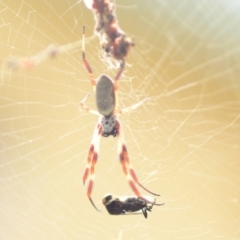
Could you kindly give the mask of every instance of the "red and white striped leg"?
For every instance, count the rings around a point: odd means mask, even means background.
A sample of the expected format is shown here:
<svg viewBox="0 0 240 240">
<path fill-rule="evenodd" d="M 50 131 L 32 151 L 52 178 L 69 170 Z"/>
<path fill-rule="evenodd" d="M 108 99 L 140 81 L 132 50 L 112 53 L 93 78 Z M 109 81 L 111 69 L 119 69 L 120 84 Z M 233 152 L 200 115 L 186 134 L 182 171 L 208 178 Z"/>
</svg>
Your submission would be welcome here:
<svg viewBox="0 0 240 240">
<path fill-rule="evenodd" d="M 147 189 L 140 183 L 134 170 L 130 162 L 128 152 L 126 146 L 122 128 L 120 121 L 118 119 L 117 125 L 118 123 L 118 138 L 119 136 L 118 145 L 118 152 L 123 171 L 127 178 L 130 186 L 133 191 L 137 196 L 145 201 L 155 205 L 159 205 L 160 206 L 164 204 L 157 204 L 153 202 L 151 202 L 142 196 L 137 188 L 136 184 L 138 185 L 146 191 L 154 195 L 159 196 L 161 195 L 152 192 Z"/>
<path fill-rule="evenodd" d="M 83 63 L 89 75 L 90 81 L 93 88 L 94 93 L 96 89 L 96 82 L 94 78 L 93 77 L 93 72 L 90 65 L 87 60 L 86 58 L 85 49 L 85 26 L 83 26 L 82 44 L 82 57 Z"/>
<path fill-rule="evenodd" d="M 95 165 L 96 165 L 99 153 L 99 144 L 102 131 L 102 127 L 100 123 L 100 121 L 99 120 L 94 130 L 93 136 L 89 150 L 87 160 L 87 164 L 84 173 L 83 177 L 83 181 L 84 185 L 85 183 L 88 179 L 87 195 L 90 201 L 95 208 L 95 209 L 99 211 L 95 205 L 91 198 L 91 194 L 93 189 L 94 179 L 94 175 Z"/>
<path fill-rule="evenodd" d="M 114 84 L 115 100 L 115 109 L 118 109 L 118 81 L 120 77 L 121 76 L 124 69 L 125 64 L 124 60 L 123 62 L 121 62 L 119 70 L 117 73 L 117 74 L 114 79 Z"/>
</svg>

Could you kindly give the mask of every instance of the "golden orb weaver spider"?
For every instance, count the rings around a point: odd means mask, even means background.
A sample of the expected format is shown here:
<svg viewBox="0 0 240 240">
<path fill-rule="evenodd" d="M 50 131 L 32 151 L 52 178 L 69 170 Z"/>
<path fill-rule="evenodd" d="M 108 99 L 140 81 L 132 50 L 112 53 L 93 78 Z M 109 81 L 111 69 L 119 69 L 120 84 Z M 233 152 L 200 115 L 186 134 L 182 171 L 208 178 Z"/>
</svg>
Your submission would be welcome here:
<svg viewBox="0 0 240 240">
<path fill-rule="evenodd" d="M 89 63 L 86 58 L 85 49 L 85 26 L 83 26 L 82 49 L 82 58 L 84 65 L 88 72 L 93 89 L 95 93 L 97 109 L 98 111 L 93 110 L 87 107 L 84 103 L 87 98 L 89 94 L 80 102 L 80 106 L 84 108 L 87 111 L 100 117 L 95 128 L 91 142 L 90 148 L 88 152 L 87 160 L 87 164 L 84 172 L 83 179 L 83 184 L 88 180 L 87 196 L 96 210 L 98 210 L 91 198 L 94 180 L 94 172 L 98 157 L 99 149 L 100 136 L 107 137 L 111 135 L 114 137 L 118 136 L 118 152 L 123 171 L 126 176 L 127 176 L 129 184 L 134 193 L 140 198 L 147 202 L 150 202 L 144 198 L 137 189 L 136 184 L 138 185 L 153 195 L 161 196 L 152 192 L 147 189 L 140 183 L 134 170 L 130 162 L 126 146 L 121 124 L 117 117 L 122 114 L 135 109 L 149 99 L 147 98 L 129 107 L 125 108 L 121 110 L 117 110 L 118 105 L 117 104 L 118 81 L 123 71 L 124 67 L 124 61 L 122 62 L 114 80 L 113 80 L 106 75 L 101 75 L 96 81 L 93 77 L 93 73 Z M 161 204 L 151 203 L 159 206 L 163 204 Z"/>
</svg>

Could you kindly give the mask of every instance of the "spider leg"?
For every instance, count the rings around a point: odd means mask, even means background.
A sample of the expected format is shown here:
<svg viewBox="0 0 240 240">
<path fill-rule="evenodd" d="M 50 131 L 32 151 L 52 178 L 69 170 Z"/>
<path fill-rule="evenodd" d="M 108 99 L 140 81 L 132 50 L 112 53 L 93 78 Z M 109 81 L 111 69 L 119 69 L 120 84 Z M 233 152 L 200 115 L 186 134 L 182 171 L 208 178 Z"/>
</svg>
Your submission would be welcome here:
<svg viewBox="0 0 240 240">
<path fill-rule="evenodd" d="M 128 107 L 124 108 L 120 110 L 118 110 L 114 113 L 117 115 L 123 114 L 134 110 L 139 107 L 146 102 L 150 100 L 150 98 L 148 97 L 144 99 L 135 104 Z"/>
<path fill-rule="evenodd" d="M 86 165 L 83 177 L 83 184 L 85 184 L 86 180 L 88 180 L 87 195 L 90 201 L 95 208 L 95 209 L 99 211 L 95 205 L 91 198 L 91 194 L 93 189 L 94 179 L 94 174 L 95 166 L 97 162 L 99 151 L 99 145 L 102 128 L 99 120 L 94 130 L 93 136 L 90 147 L 88 153 L 87 161 L 87 165 Z"/>
<path fill-rule="evenodd" d="M 119 70 L 118 71 L 114 79 L 115 82 L 118 81 L 124 69 L 125 65 L 125 61 L 123 60 L 120 64 Z"/>
<path fill-rule="evenodd" d="M 96 89 L 96 82 L 93 77 L 93 72 L 90 65 L 87 60 L 86 58 L 85 49 L 85 26 L 83 26 L 82 45 L 82 59 L 85 67 L 88 72 L 91 84 L 92 84 L 93 89 L 94 93 Z"/>
<path fill-rule="evenodd" d="M 118 143 L 118 152 L 123 171 L 127 178 L 130 186 L 133 191 L 138 197 L 146 202 L 153 204 L 151 205 L 156 205 L 160 206 L 164 204 L 157 204 L 148 200 L 141 195 L 136 186 L 136 184 L 138 185 L 146 191 L 154 195 L 159 196 L 161 195 L 154 193 L 147 189 L 140 183 L 134 170 L 130 162 L 129 157 L 126 146 L 121 124 L 119 120 L 117 120 L 118 126 L 118 138 L 119 136 Z"/>
<path fill-rule="evenodd" d="M 124 69 L 125 64 L 124 60 L 120 63 L 120 67 L 114 79 L 114 85 L 115 101 L 115 109 L 118 109 L 118 81 Z"/>
<path fill-rule="evenodd" d="M 86 106 L 84 102 L 85 102 L 85 101 L 90 95 L 91 94 L 87 94 L 85 98 L 80 102 L 80 106 L 86 110 L 88 112 L 92 114 L 97 115 L 101 117 L 102 116 L 101 113 L 100 115 L 98 111 L 90 109 L 90 108 Z"/>
</svg>

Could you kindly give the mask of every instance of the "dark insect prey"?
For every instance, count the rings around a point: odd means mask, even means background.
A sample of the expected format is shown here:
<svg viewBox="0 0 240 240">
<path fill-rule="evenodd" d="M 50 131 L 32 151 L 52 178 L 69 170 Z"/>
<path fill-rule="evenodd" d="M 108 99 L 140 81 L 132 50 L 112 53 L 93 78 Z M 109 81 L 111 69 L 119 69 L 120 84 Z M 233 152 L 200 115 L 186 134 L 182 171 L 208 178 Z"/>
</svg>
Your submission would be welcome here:
<svg viewBox="0 0 240 240">
<path fill-rule="evenodd" d="M 137 214 L 135 213 L 141 210 L 145 218 L 147 218 L 147 214 L 148 210 L 150 213 L 154 204 L 148 203 L 142 199 L 141 199 L 137 197 L 129 197 L 115 198 L 111 195 L 109 194 L 105 196 L 102 201 L 106 208 L 109 214 L 114 215 L 133 214 Z"/>
</svg>

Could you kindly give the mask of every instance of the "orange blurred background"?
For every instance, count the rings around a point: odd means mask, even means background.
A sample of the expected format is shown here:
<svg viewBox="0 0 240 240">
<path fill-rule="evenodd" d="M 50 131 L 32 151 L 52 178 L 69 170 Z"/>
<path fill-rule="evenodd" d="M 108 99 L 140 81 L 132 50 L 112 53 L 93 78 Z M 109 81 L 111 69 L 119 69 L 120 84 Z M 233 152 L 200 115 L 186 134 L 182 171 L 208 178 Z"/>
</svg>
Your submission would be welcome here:
<svg viewBox="0 0 240 240">
<path fill-rule="evenodd" d="M 81 40 L 82 26 L 86 24 L 86 53 L 96 78 L 102 73 L 114 76 L 117 69 L 103 58 L 98 39 L 94 34 L 94 20 L 92 12 L 80 1 L 73 0 L 61 1 L 11 1 L 3 0 L 0 4 L 0 62 L 1 66 L 0 121 L 1 136 L 0 165 L 1 194 L 0 239 L 160 239 L 240 239 L 239 225 L 240 209 L 240 92 L 239 3 L 235 1 L 187 1 L 130 1 L 123 0 L 115 2 L 119 24 L 129 37 L 133 37 L 136 44 L 127 57 L 127 65 L 119 84 L 119 99 L 121 108 L 131 105 L 146 97 L 151 97 L 150 101 L 133 112 L 121 117 L 130 157 L 139 178 L 145 187 L 162 195 L 155 201 L 166 204 L 161 207 L 154 206 L 147 220 L 141 215 L 129 216 L 110 216 L 100 201 L 107 192 L 119 195 L 133 195 L 120 166 L 117 154 L 117 138 L 101 138 L 99 162 L 96 167 L 95 184 L 92 197 L 101 212 L 96 212 L 87 199 L 86 190 L 82 183 L 82 176 L 86 161 L 87 154 L 97 117 L 79 109 L 79 103 L 88 93 L 92 93 L 85 103 L 90 107 L 95 108 L 94 95 L 81 59 L 81 47 L 77 47 L 52 59 L 47 59 L 31 70 L 20 70 L 12 71 L 7 65 L 8 58 L 16 56 L 29 57 L 47 48 L 51 44 L 61 46 Z"/>
</svg>

